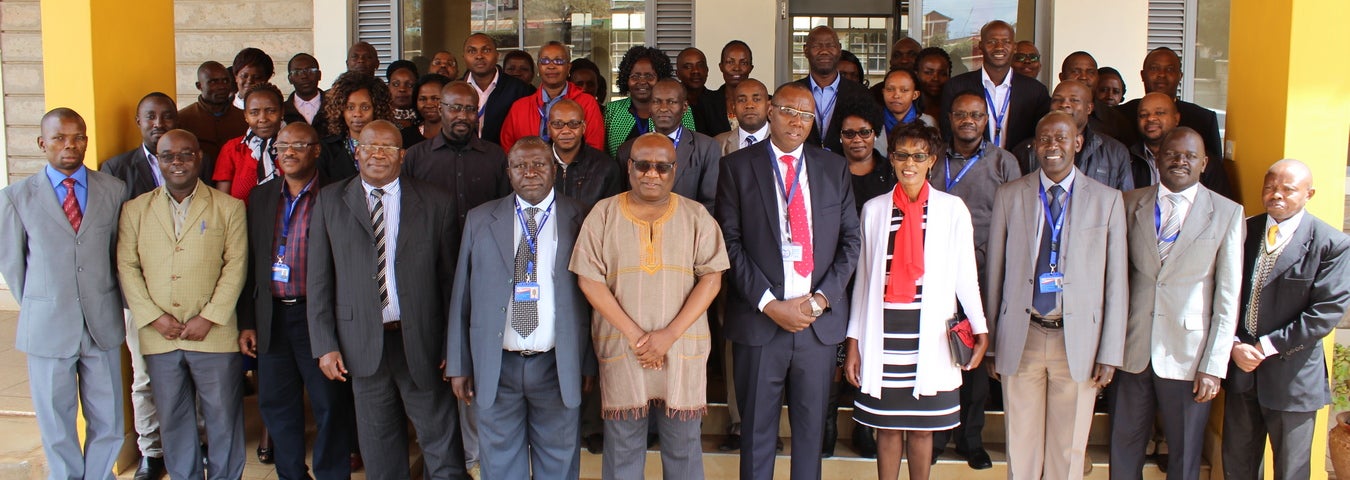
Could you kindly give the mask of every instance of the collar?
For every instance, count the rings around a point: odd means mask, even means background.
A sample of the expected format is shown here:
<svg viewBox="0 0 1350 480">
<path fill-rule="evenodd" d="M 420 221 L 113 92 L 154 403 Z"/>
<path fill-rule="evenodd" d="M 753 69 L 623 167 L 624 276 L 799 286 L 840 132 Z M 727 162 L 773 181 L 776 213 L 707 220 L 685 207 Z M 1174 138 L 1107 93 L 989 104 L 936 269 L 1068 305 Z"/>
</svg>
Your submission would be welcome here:
<svg viewBox="0 0 1350 480">
<path fill-rule="evenodd" d="M 947 152 L 948 158 L 955 158 L 964 160 L 970 158 L 963 155 L 956 151 L 954 140 L 948 145 Z M 986 146 L 990 143 L 982 137 L 980 143 L 974 155 L 983 158 L 986 150 Z"/>
<path fill-rule="evenodd" d="M 571 85 L 570 82 L 565 82 L 564 87 L 557 96 L 549 99 L 546 89 L 541 85 L 538 90 L 540 101 L 540 105 L 550 105 L 564 98 L 568 98 L 569 90 Z"/>
<path fill-rule="evenodd" d="M 432 150 L 437 150 L 447 148 L 455 148 L 451 141 L 446 137 L 443 130 L 440 134 L 429 140 L 433 142 L 432 146 Z M 471 136 L 466 143 L 464 147 L 468 150 L 484 151 L 484 147 L 480 143 L 480 138 L 475 136 Z"/>
<path fill-rule="evenodd" d="M 785 155 L 790 155 L 795 159 L 803 158 L 804 148 L 804 143 L 791 152 L 785 152 L 781 150 L 770 140 L 769 145 L 773 154 L 772 161 L 779 161 L 780 158 Z"/>
<path fill-rule="evenodd" d="M 200 189 L 203 184 L 199 178 L 192 192 L 184 198 L 181 203 L 174 199 L 167 186 L 161 188 L 166 199 L 167 198 L 172 205 L 186 205 L 189 201 L 193 199 Z"/>
<path fill-rule="evenodd" d="M 1279 229 L 1276 240 L 1276 246 L 1286 243 L 1288 239 L 1292 237 L 1301 224 L 1306 212 L 1306 207 L 1282 222 L 1278 222 L 1272 217 L 1267 214 L 1265 228 L 1260 233 L 1263 239 L 1262 244 L 1264 245 L 1265 232 L 1272 226 L 1279 225 Z M 1270 252 L 1273 248 L 1267 250 Z"/>
<path fill-rule="evenodd" d="M 1062 181 L 1058 183 L 1066 192 L 1070 190 L 1076 177 L 1077 169 L 1075 166 Z M 1044 172 L 1043 170 L 1037 169 L 1042 187 L 1048 191 L 1052 186 L 1056 185 Z"/>
<path fill-rule="evenodd" d="M 1164 185 L 1159 182 L 1158 187 L 1157 198 L 1160 204 L 1168 194 L 1180 194 L 1187 200 L 1188 204 L 1194 205 L 1197 193 L 1201 184 L 1198 182 L 1180 192 L 1172 192 Z"/>
<path fill-rule="evenodd" d="M 750 132 L 738 127 L 738 139 L 742 140 L 748 136 L 753 135 L 757 141 L 761 141 L 769 137 L 769 126 L 767 122 L 756 132 Z"/>
<path fill-rule="evenodd" d="M 382 188 L 385 194 L 397 197 L 401 190 L 400 179 L 396 177 L 393 181 L 381 187 L 376 187 L 368 183 L 363 179 L 361 179 L 361 183 L 367 197 L 369 197 L 372 191 L 376 188 Z"/>
<path fill-rule="evenodd" d="M 814 78 L 809 76 L 812 91 L 817 93 L 826 91 L 832 89 L 837 92 L 843 76 L 836 71 L 834 80 L 831 84 L 823 86 L 817 84 Z"/>
<path fill-rule="evenodd" d="M 986 69 L 982 68 L 980 69 L 982 82 L 986 87 L 990 87 L 998 89 L 1005 88 L 1011 88 L 1011 84 L 1013 73 L 1011 68 L 1009 68 L 1001 83 L 996 86 L 995 87 L 992 79 Z"/>
<path fill-rule="evenodd" d="M 297 94 L 292 93 L 297 105 L 301 104 L 305 105 L 314 106 L 320 106 L 323 96 L 323 91 L 319 90 L 317 94 L 310 100 L 306 100 L 302 98 Z"/>
<path fill-rule="evenodd" d="M 284 175 L 280 177 L 281 181 L 281 193 L 282 197 L 287 199 L 296 198 L 303 196 L 307 193 L 311 192 L 312 188 L 316 185 L 319 175 L 317 169 L 316 169 L 311 178 L 302 188 L 299 194 L 293 197 L 289 191 L 289 185 Z"/>
<path fill-rule="evenodd" d="M 515 197 L 515 203 L 522 211 L 531 207 L 538 208 L 542 210 L 552 204 L 554 200 L 556 189 L 551 188 L 548 194 L 537 204 L 532 204 L 525 200 L 517 194 Z"/>
<path fill-rule="evenodd" d="M 53 188 L 57 188 L 61 187 L 61 183 L 67 178 L 73 178 L 78 186 L 88 187 L 87 177 L 89 171 L 83 164 L 72 174 L 68 176 L 47 164 L 44 170 Z"/>
<path fill-rule="evenodd" d="M 141 148 L 143 153 L 146 157 L 149 160 L 153 163 L 157 163 L 157 155 L 143 144 L 142 143 Z"/>
<path fill-rule="evenodd" d="M 564 162 L 558 152 L 554 143 L 550 142 L 549 147 L 552 154 L 555 160 L 555 165 L 564 170 L 571 166 L 582 162 L 585 155 L 586 144 L 583 141 L 578 147 L 576 154 L 572 160 L 571 164 Z"/>
<path fill-rule="evenodd" d="M 470 84 L 472 88 L 476 90 L 481 97 L 488 91 L 493 89 L 498 83 L 501 73 L 500 68 L 494 68 L 493 78 L 486 89 L 479 89 L 479 88 L 476 82 L 472 77 L 472 72 L 466 73 L 465 81 Z"/>
</svg>

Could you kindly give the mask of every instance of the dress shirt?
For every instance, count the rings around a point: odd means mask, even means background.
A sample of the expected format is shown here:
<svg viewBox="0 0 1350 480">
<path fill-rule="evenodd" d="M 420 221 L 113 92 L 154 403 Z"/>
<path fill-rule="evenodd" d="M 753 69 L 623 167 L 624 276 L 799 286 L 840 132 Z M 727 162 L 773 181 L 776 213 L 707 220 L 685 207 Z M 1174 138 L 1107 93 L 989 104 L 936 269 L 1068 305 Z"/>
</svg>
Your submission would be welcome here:
<svg viewBox="0 0 1350 480">
<path fill-rule="evenodd" d="M 240 92 L 232 97 L 232 105 L 236 108 L 243 110 L 245 109 L 245 104 L 243 96 L 244 92 Z"/>
<path fill-rule="evenodd" d="M 1005 149 L 1010 147 L 1007 143 L 1007 128 L 1008 116 L 1007 111 L 1000 112 L 1003 116 L 1002 121 L 996 124 L 998 117 L 995 113 L 995 109 L 1003 106 L 1012 89 L 1011 83 L 1013 73 L 1010 68 L 1001 83 L 996 86 L 986 70 L 981 68 L 981 78 L 985 90 L 991 96 L 994 103 L 987 105 L 989 116 L 989 139 L 994 140 L 997 127 L 1001 127 L 1004 134 L 998 136 L 999 142 L 998 146 Z M 1007 108 L 1011 108 L 1010 101 Z"/>
<path fill-rule="evenodd" d="M 486 202 L 504 197 L 512 192 L 507 174 L 507 158 L 500 146 L 473 136 L 466 144 L 452 144 L 443 133 L 414 145 L 406 152 L 401 175 L 431 184 L 442 189 L 455 199 L 453 206 L 458 227 L 462 232 L 469 210 Z"/>
<path fill-rule="evenodd" d="M 296 109 L 304 118 L 306 123 L 313 124 L 314 118 L 318 113 L 321 106 L 322 98 L 322 92 L 315 95 L 311 100 L 303 100 L 299 95 L 295 95 L 293 103 Z"/>
<path fill-rule="evenodd" d="M 154 183 L 156 187 L 164 185 L 163 175 L 158 164 L 157 155 L 144 145 L 140 145 L 149 164 L 150 170 L 154 179 Z M 134 165 L 130 168 L 135 168 Z"/>
<path fill-rule="evenodd" d="M 272 248 L 272 253 L 277 262 L 283 263 L 289 267 L 289 282 L 272 282 L 271 289 L 272 296 L 280 298 L 306 297 L 308 237 L 312 206 L 314 202 L 317 174 L 301 190 L 298 196 L 293 197 L 287 184 L 282 180 L 281 199 L 277 207 Z M 285 241 L 286 248 L 285 255 L 277 256 L 283 238 L 282 234 L 288 207 L 292 202 L 290 224 Z"/>
<path fill-rule="evenodd" d="M 1144 153 L 1144 159 L 1149 169 L 1150 177 L 1150 185 L 1159 184 L 1160 182 L 1160 172 L 1158 167 L 1156 158 L 1152 150 L 1145 144 L 1142 149 Z"/>
<path fill-rule="evenodd" d="M 1173 192 L 1163 185 L 1158 183 L 1157 202 L 1160 212 L 1157 228 L 1161 229 L 1161 222 L 1164 222 L 1171 214 L 1172 207 L 1171 202 L 1166 199 L 1168 195 L 1176 193 L 1180 195 L 1186 200 L 1177 205 L 1179 224 L 1183 226 L 1190 209 L 1194 204 L 1199 185 L 1198 181 L 1196 184 L 1180 192 Z"/>
<path fill-rule="evenodd" d="M 1068 210 L 1071 204 L 1071 196 L 1072 188 L 1076 175 L 1076 169 L 1071 169 L 1069 173 L 1062 181 L 1057 184 L 1047 177 L 1043 170 L 1039 171 L 1041 186 L 1046 190 L 1046 202 L 1053 201 L 1049 194 L 1051 186 L 1058 185 L 1064 189 L 1064 202 L 1062 206 L 1062 213 L 1065 217 L 1065 232 L 1073 227 L 1068 224 Z M 1050 234 L 1045 227 L 1047 222 L 1045 206 L 1038 201 L 1036 210 L 1037 228 L 1036 245 L 1040 244 L 1041 236 Z M 1062 318 L 1063 293 L 1056 294 L 1055 307 L 1049 312 L 1041 312 L 1042 316 L 1048 318 Z M 1059 272 L 1065 272 L 1064 264 L 1066 257 L 1063 253 L 1067 251 L 1065 243 L 1064 232 L 1061 232 L 1057 270 Z M 1065 281 L 1073 281 L 1066 277 Z M 1038 257 L 1034 262 L 1040 262 Z"/>
<path fill-rule="evenodd" d="M 503 349 L 511 351 L 547 351 L 554 348 L 556 334 L 554 324 L 555 312 L 554 273 L 558 241 L 555 197 L 556 189 L 551 189 L 548 195 L 537 204 L 531 204 L 518 196 L 515 203 L 520 213 L 515 222 L 513 238 L 518 251 L 522 237 L 525 233 L 523 220 L 529 218 L 525 212 L 527 208 L 536 207 L 540 209 L 535 217 L 536 223 L 545 220 L 544 214 L 548 213 L 547 221 L 539 225 L 534 268 L 541 295 L 535 305 L 538 316 L 538 325 L 528 338 L 522 337 L 511 325 L 513 310 L 513 302 L 508 301 L 503 339 Z"/>
<path fill-rule="evenodd" d="M 794 168 L 798 160 L 802 161 L 799 174 L 797 191 L 794 195 L 800 194 L 804 200 L 808 230 L 812 229 L 813 219 L 807 161 L 804 157 L 804 147 L 799 145 L 793 152 L 784 152 L 771 142 L 770 146 L 773 156 L 772 161 L 778 163 L 784 182 L 791 186 L 792 178 L 787 178 L 787 172 L 780 159 L 783 155 L 792 155 Z M 807 295 L 810 291 L 812 279 L 810 275 L 804 276 L 797 272 L 793 261 L 783 260 L 782 265 L 784 274 L 783 291 L 783 299 L 789 299 Z M 780 245 L 786 245 L 790 229 L 787 215 L 788 207 L 783 186 L 775 176 L 774 181 L 778 210 L 777 218 L 781 232 Z M 766 289 L 758 304 L 758 308 L 762 311 L 769 302 L 776 299 L 771 289 Z M 816 240 L 813 231 L 812 248 Z"/>
<path fill-rule="evenodd" d="M 1271 253 L 1284 247 L 1289 242 L 1301 223 L 1306 210 L 1300 210 L 1299 212 L 1282 222 L 1275 221 L 1273 217 L 1267 215 L 1265 227 L 1260 234 L 1266 253 Z M 1280 352 L 1272 345 L 1268 335 L 1258 339 L 1264 354 L 1269 357 Z M 1274 225 L 1280 226 L 1276 236 L 1275 245 L 1266 244 L 1265 240 L 1267 231 Z M 1262 288 L 1258 285 L 1252 285 L 1253 289 Z"/>
<path fill-rule="evenodd" d="M 397 253 L 396 248 L 398 237 L 401 206 L 401 189 L 400 180 L 396 179 L 382 187 L 384 192 L 382 198 L 384 213 L 387 275 L 386 280 L 389 305 L 382 310 L 382 323 L 388 323 L 401 320 L 401 314 L 396 276 Z M 368 213 L 373 210 L 374 204 L 371 198 L 371 191 L 376 188 L 363 180 L 362 184 L 368 209 Z M 377 263 L 379 259 L 371 259 Z"/>
<path fill-rule="evenodd" d="M 184 232 L 184 228 L 191 201 L 197 192 L 196 188 L 180 202 L 174 198 L 166 187 L 163 192 L 169 203 L 173 220 L 176 239 L 181 240 Z M 206 227 L 204 219 L 200 229 L 204 232 Z M 201 186 L 200 181 L 196 185 Z"/>
<path fill-rule="evenodd" d="M 71 175 L 67 176 L 49 165 L 44 170 L 55 191 L 58 202 L 58 205 L 63 205 L 66 199 L 67 193 L 67 188 L 61 183 L 67 178 L 74 178 L 76 182 L 74 188 L 79 207 L 82 214 L 86 211 L 87 207 L 88 187 L 88 178 L 87 168 L 82 165 Z"/>
<path fill-rule="evenodd" d="M 472 77 L 472 73 L 465 75 L 465 81 L 475 90 L 478 95 L 478 116 L 481 120 L 486 104 L 490 96 L 497 86 L 499 77 L 501 73 L 499 69 L 494 69 L 493 78 L 486 89 L 480 89 L 477 83 Z M 478 130 L 478 137 L 482 136 L 483 125 L 480 120 Z"/>
<path fill-rule="evenodd" d="M 747 147 L 746 141 L 749 137 L 753 136 L 756 143 L 767 139 L 769 135 L 769 126 L 767 122 L 756 132 L 748 132 L 741 128 L 737 127 L 737 148 L 739 149 Z"/>
<path fill-rule="evenodd" d="M 823 86 L 817 84 L 814 78 L 810 79 L 811 88 L 815 103 L 815 109 L 816 119 L 819 123 L 819 129 L 822 140 L 828 130 L 832 115 L 837 105 L 839 86 L 843 75 L 836 73 L 836 77 L 831 84 Z"/>
</svg>

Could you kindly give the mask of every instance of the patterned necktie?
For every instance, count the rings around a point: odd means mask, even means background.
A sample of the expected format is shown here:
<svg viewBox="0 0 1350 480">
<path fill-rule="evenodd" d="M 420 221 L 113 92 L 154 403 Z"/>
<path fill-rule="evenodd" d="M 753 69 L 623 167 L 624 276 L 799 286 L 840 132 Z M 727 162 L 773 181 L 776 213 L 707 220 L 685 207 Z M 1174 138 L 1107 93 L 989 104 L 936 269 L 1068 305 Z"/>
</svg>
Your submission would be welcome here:
<svg viewBox="0 0 1350 480">
<path fill-rule="evenodd" d="M 1272 248 L 1276 245 L 1277 241 L 1277 237 L 1279 230 L 1279 225 L 1273 225 L 1268 228 L 1266 236 L 1266 244 L 1265 246 L 1267 250 Z"/>
<path fill-rule="evenodd" d="M 385 193 L 383 189 L 375 188 L 370 193 L 372 201 L 371 219 L 376 241 L 377 265 L 377 281 L 382 309 L 389 307 L 389 299 L 387 277 L 388 272 L 386 242 L 386 233 L 383 202 L 382 197 Z"/>
<path fill-rule="evenodd" d="M 1161 260 L 1166 261 L 1170 251 L 1178 237 L 1181 226 L 1180 207 L 1185 199 L 1179 194 L 1169 194 L 1164 197 L 1169 203 L 1170 209 L 1162 224 L 1158 240 L 1158 246 Z"/>
<path fill-rule="evenodd" d="M 526 225 L 527 229 L 527 235 L 522 235 L 516 250 L 513 280 L 517 284 L 524 282 L 536 282 L 537 274 L 536 252 L 531 247 L 529 240 L 533 239 L 537 248 L 539 227 L 535 219 L 540 209 L 536 207 L 530 207 L 525 210 L 527 215 Z M 537 302 L 517 302 L 513 294 L 511 326 L 522 338 L 528 338 L 538 326 L 538 319 Z"/>
<path fill-rule="evenodd" d="M 1043 275 L 1050 272 L 1049 259 L 1051 248 L 1052 229 L 1056 219 L 1060 216 L 1062 209 L 1063 188 L 1057 184 L 1049 188 L 1050 204 L 1050 216 L 1045 218 L 1040 240 L 1040 244 L 1036 269 L 1036 275 L 1038 279 Z M 1055 310 L 1058 292 L 1042 292 L 1036 287 L 1033 297 L 1033 306 L 1038 314 L 1045 315 Z M 1062 244 L 1059 250 L 1063 250 Z"/>
<path fill-rule="evenodd" d="M 802 249 L 801 260 L 794 263 L 794 270 L 800 275 L 809 278 L 813 270 L 814 262 L 811 234 L 807 219 L 807 213 L 802 188 L 795 181 L 797 177 L 795 158 L 790 155 L 784 155 L 779 159 L 786 165 L 784 181 L 794 181 L 794 184 L 784 185 L 784 195 L 794 185 L 796 185 L 788 207 L 789 236 L 792 243 L 801 245 Z"/>
<path fill-rule="evenodd" d="M 745 147 L 748 147 L 754 144 L 757 140 L 755 136 L 753 135 L 748 135 L 745 140 Z"/>
<path fill-rule="evenodd" d="M 66 178 L 61 182 L 66 188 L 66 196 L 62 204 L 62 208 L 74 231 L 78 234 L 82 221 L 82 214 L 77 196 L 74 187 L 77 181 L 72 178 Z"/>
</svg>

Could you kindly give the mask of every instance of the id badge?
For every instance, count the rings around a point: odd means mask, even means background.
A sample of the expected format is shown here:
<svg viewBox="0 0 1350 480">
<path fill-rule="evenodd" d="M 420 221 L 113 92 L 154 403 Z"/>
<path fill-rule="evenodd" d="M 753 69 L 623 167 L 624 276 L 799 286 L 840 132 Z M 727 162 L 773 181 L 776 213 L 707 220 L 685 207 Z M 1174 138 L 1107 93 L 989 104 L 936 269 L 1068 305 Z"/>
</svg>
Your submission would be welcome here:
<svg viewBox="0 0 1350 480">
<path fill-rule="evenodd" d="M 1048 272 L 1039 276 L 1038 281 L 1040 293 L 1051 293 L 1062 292 L 1063 274 L 1058 272 Z"/>
<path fill-rule="evenodd" d="M 288 265 L 279 262 L 272 265 L 272 281 L 276 282 L 285 283 L 289 282 L 290 269 Z"/>
<path fill-rule="evenodd" d="M 793 262 L 802 261 L 803 257 L 803 246 L 796 243 L 790 243 L 792 244 L 785 245 L 781 247 L 781 253 L 784 261 Z"/>
<path fill-rule="evenodd" d="M 538 282 L 520 282 L 515 284 L 514 291 L 514 301 L 518 303 L 531 302 L 537 302 L 540 298 L 540 288 Z"/>
</svg>

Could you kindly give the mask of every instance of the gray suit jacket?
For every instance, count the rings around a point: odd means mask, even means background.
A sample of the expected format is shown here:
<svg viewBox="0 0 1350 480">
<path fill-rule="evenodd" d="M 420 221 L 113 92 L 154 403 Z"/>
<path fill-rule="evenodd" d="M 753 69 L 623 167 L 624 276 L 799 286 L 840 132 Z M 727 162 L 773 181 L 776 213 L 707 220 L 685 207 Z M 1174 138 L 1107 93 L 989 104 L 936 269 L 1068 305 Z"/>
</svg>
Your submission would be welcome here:
<svg viewBox="0 0 1350 480">
<path fill-rule="evenodd" d="M 460 251 L 450 309 L 446 377 L 471 376 L 475 378 L 476 399 L 488 408 L 494 404 L 500 374 L 504 333 L 509 323 L 506 313 L 511 296 L 517 243 L 514 229 L 518 222 L 515 210 L 516 195 L 512 194 L 470 210 Z M 582 375 L 595 375 L 597 369 L 590 339 L 591 307 L 577 286 L 576 275 L 567 270 L 578 233 L 585 217 L 585 206 L 570 198 L 555 194 L 556 205 L 550 221 L 556 222 L 558 236 L 553 270 L 555 358 L 563 404 L 569 407 L 580 406 Z"/>
<path fill-rule="evenodd" d="M 357 176 L 327 186 L 321 192 L 312 208 L 308 256 L 307 309 L 312 353 L 316 358 L 333 351 L 340 351 L 346 367 L 353 377 L 374 375 L 384 355 L 381 304 L 378 294 L 375 240 L 361 179 Z M 439 366 L 445 355 L 447 309 L 459 237 L 453 212 L 453 199 L 435 187 L 404 177 L 400 182 L 402 193 L 398 236 L 396 243 L 394 263 L 402 325 L 401 331 L 408 367 L 415 382 L 422 388 L 429 388 L 442 381 Z"/>
<path fill-rule="evenodd" d="M 117 349 L 125 340 L 125 326 L 115 260 L 116 239 L 121 205 L 127 194 L 125 184 L 112 176 L 88 169 L 88 193 L 80 230 L 75 233 L 44 170 L 0 191 L 0 270 L 20 307 L 15 347 L 26 354 L 54 358 L 67 358 L 77 354 L 86 327 L 99 349 Z"/>
<path fill-rule="evenodd" d="M 1095 363 L 1120 367 L 1123 359 L 1128 295 L 1125 215 L 1121 193 L 1101 184 L 1076 169 L 1062 241 L 1064 249 L 1060 269 L 1064 276 L 1063 294 L 1064 332 L 1071 378 L 1079 382 L 1090 381 Z M 1000 186 L 996 194 L 986 263 L 988 288 L 985 310 L 995 339 L 989 350 L 996 353 L 996 372 L 1002 375 L 1013 375 L 1019 368 L 1030 324 L 1038 247 L 1037 229 L 1044 221 L 1044 208 L 1039 200 L 1040 170 Z"/>
<path fill-rule="evenodd" d="M 717 190 L 717 181 L 719 173 L 719 161 L 723 155 L 719 144 L 710 137 L 686 128 L 680 143 L 676 149 L 676 177 L 672 192 L 701 203 L 711 214 Z M 632 145 L 636 139 L 625 141 L 618 149 L 617 158 L 623 172 L 628 172 L 628 165 Z M 624 190 L 631 190 L 626 173 L 624 177 Z"/>
<path fill-rule="evenodd" d="M 1123 371 L 1139 373 L 1151 364 L 1158 377 L 1177 380 L 1193 380 L 1197 371 L 1221 378 L 1225 376 L 1236 326 L 1242 262 L 1243 214 L 1242 207 L 1200 185 L 1166 263 L 1160 260 L 1158 245 L 1159 214 L 1157 198 L 1159 187 L 1155 185 L 1127 192 L 1124 197 L 1128 225 L 1130 300 Z"/>
<path fill-rule="evenodd" d="M 740 149 L 738 142 L 738 129 L 733 129 L 730 131 L 721 133 L 714 138 L 715 143 L 720 147 L 722 156 L 728 155 Z"/>
</svg>

